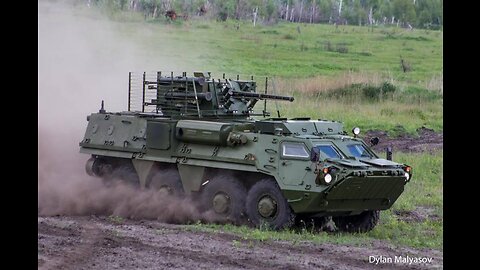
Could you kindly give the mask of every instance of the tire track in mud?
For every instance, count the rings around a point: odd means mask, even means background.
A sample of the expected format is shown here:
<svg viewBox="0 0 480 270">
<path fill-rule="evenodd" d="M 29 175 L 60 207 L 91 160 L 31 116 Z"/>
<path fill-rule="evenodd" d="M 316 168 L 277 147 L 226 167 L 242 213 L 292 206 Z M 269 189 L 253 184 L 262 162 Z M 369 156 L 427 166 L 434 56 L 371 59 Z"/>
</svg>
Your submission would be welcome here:
<svg viewBox="0 0 480 270">
<path fill-rule="evenodd" d="M 392 266 L 396 269 L 425 269 L 442 268 L 443 262 L 443 253 L 440 251 L 425 249 L 421 250 L 405 247 L 395 247 L 379 240 L 375 240 L 371 245 L 364 247 L 360 246 L 335 244 L 326 243 L 318 244 L 306 241 L 295 244 L 287 241 L 272 241 L 246 240 L 239 236 L 230 233 L 197 231 L 191 233 L 196 236 L 203 235 L 218 242 L 229 243 L 236 241 L 248 247 L 249 243 L 254 243 L 253 248 L 249 249 L 243 249 L 244 252 L 249 253 L 265 254 L 264 258 L 278 259 L 278 254 L 287 254 L 294 262 L 286 265 L 271 263 L 264 265 L 263 260 L 252 264 L 257 268 L 263 268 L 258 266 L 272 267 L 284 269 L 307 269 L 320 267 L 323 269 L 362 269 L 374 267 L 376 269 L 393 269 L 391 264 L 381 265 L 373 265 L 368 262 L 368 255 L 378 255 L 394 257 L 395 256 L 430 256 L 434 258 L 435 264 L 430 265 L 403 265 L 399 264 Z M 157 223 L 156 226 L 160 228 L 168 224 Z"/>
<path fill-rule="evenodd" d="M 56 220 L 47 220 L 47 222 L 39 222 L 38 229 L 39 244 L 41 238 L 48 237 L 52 233 L 59 238 L 53 240 L 54 247 L 46 246 L 42 246 L 46 254 L 53 254 L 53 258 L 43 259 L 39 257 L 39 265 L 38 269 L 69 269 L 76 268 L 76 266 L 87 260 L 92 253 L 94 247 L 102 236 L 102 232 L 99 226 L 94 223 L 81 219 L 73 223 L 74 222 L 62 223 Z M 59 246 L 67 247 L 57 252 L 52 249 Z M 44 263 L 40 265 L 42 259 Z M 39 254 L 41 250 L 39 247 Z"/>
<path fill-rule="evenodd" d="M 167 224 L 149 222 L 143 226 L 146 230 L 139 233 L 138 232 L 130 234 L 128 228 L 133 225 L 117 226 L 117 230 L 126 235 L 123 238 L 134 251 L 139 252 L 146 249 L 156 249 L 159 256 L 167 258 L 168 262 L 161 264 L 167 267 L 173 267 L 176 269 L 190 269 L 194 266 L 195 269 L 231 268 L 238 269 L 263 269 L 273 267 L 281 269 L 285 269 L 281 264 L 271 263 L 265 263 L 265 257 L 258 260 L 250 257 L 255 252 L 241 250 L 231 246 L 231 241 L 226 241 L 222 238 L 219 238 L 214 234 L 186 230 L 185 227 Z M 151 236 L 152 232 L 162 239 L 152 240 Z M 293 265 L 286 267 L 291 269 Z M 145 244 L 148 240 L 149 244 Z"/>
<path fill-rule="evenodd" d="M 315 244 L 304 241 L 304 243 L 294 244 L 287 241 L 269 241 L 263 242 L 256 240 L 247 240 L 247 242 L 256 242 L 253 251 L 262 254 L 269 253 L 281 255 L 274 255 L 269 259 L 275 259 L 286 254 L 288 258 L 293 258 L 294 263 L 290 263 L 286 265 L 278 264 L 267 264 L 263 267 L 273 267 L 277 269 L 318 269 L 319 266 L 322 269 L 364 269 L 372 267 L 368 262 L 368 255 L 363 257 L 357 255 L 365 252 L 365 248 L 360 248 L 352 246 L 346 246 L 330 244 Z M 226 242 L 234 242 L 232 241 L 246 242 L 240 237 L 226 233 L 215 233 L 215 238 L 219 238 Z M 391 248 L 384 247 L 382 254 L 384 255 L 397 252 Z M 388 266 L 377 265 L 375 269 L 391 269 L 393 266 Z M 423 269 L 419 268 L 406 267 L 399 265 L 394 269 Z M 259 263 L 254 263 L 255 269 L 264 263 L 260 261 Z M 198 232 L 198 234 L 210 234 L 207 232 Z"/>
<path fill-rule="evenodd" d="M 373 269 L 423 269 L 442 268 L 444 254 L 440 251 L 418 250 L 407 248 L 394 248 L 381 241 L 375 241 L 370 247 L 361 246 L 339 245 L 326 243 L 317 244 L 306 241 L 295 244 L 287 241 L 269 241 L 249 240 L 230 233 L 197 231 L 185 225 L 166 224 L 155 221 L 116 220 L 106 217 L 38 217 L 39 269 L 200 269 Z M 434 265 L 400 265 L 396 264 L 374 265 L 368 262 L 368 255 L 396 256 L 394 255 L 417 254 L 416 256 L 434 256 Z"/>
</svg>

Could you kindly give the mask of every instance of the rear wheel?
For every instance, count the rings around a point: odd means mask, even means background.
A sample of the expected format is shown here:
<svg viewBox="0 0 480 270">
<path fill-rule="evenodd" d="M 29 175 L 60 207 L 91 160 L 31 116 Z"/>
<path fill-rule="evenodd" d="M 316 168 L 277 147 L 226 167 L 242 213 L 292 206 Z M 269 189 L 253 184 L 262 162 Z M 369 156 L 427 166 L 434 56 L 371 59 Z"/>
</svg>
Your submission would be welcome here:
<svg viewBox="0 0 480 270">
<path fill-rule="evenodd" d="M 236 179 L 227 177 L 217 177 L 209 181 L 202 192 L 202 206 L 204 210 L 212 210 L 215 216 L 223 221 L 231 222 L 235 224 L 240 224 L 244 220 L 245 204 L 245 200 L 247 193 L 245 186 Z"/>
<path fill-rule="evenodd" d="M 114 184 L 117 181 L 121 181 L 121 182 L 136 188 L 137 187 L 139 187 L 139 178 L 133 166 L 123 165 L 116 168 L 114 168 L 110 174 L 105 174 L 103 178 L 102 178 L 105 185 L 109 186 Z M 108 167 L 108 164 L 105 166 Z"/>
<path fill-rule="evenodd" d="M 379 220 L 379 216 L 380 212 L 377 210 L 373 211 L 365 211 L 358 215 L 338 217 L 334 217 L 332 218 L 335 223 L 336 227 L 341 231 L 353 233 L 354 232 L 364 233 L 372 230 L 377 224 Z"/>
<path fill-rule="evenodd" d="M 287 201 L 274 181 L 270 179 L 263 179 L 252 186 L 248 193 L 246 201 L 246 209 L 248 217 L 251 223 L 257 227 L 265 226 L 269 228 L 277 230 L 287 228 L 294 224 L 294 215 Z"/>
<path fill-rule="evenodd" d="M 177 170 L 173 169 L 169 169 L 165 170 L 160 170 L 155 173 L 152 178 L 149 184 L 150 189 L 156 190 L 160 193 L 167 195 L 174 196 L 180 196 L 184 195 L 184 191 L 180 176 Z"/>
<path fill-rule="evenodd" d="M 94 157 L 92 156 L 87 162 L 85 167 L 88 175 L 92 176 L 108 178 L 112 175 L 114 168 L 111 163 L 107 159 L 100 157 Z"/>
</svg>

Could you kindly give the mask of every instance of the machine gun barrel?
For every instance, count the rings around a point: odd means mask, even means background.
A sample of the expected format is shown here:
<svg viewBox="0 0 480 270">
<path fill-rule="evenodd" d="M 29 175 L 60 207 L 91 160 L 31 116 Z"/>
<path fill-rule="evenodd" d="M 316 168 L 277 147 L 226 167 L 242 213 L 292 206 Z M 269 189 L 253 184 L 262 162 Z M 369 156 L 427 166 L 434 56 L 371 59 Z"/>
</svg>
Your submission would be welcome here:
<svg viewBox="0 0 480 270">
<path fill-rule="evenodd" d="M 168 92 L 164 94 L 165 99 L 169 100 L 182 99 L 195 99 L 195 95 L 194 93 L 174 92 Z M 207 93 L 197 93 L 197 98 L 199 99 L 203 99 L 209 101 L 213 100 L 212 99 L 212 94 L 209 92 L 205 92 Z"/>
<path fill-rule="evenodd" d="M 228 91 L 229 95 L 235 97 L 248 97 L 262 99 L 266 99 L 283 100 L 292 102 L 294 101 L 294 97 L 289 96 L 285 96 L 268 94 L 257 93 L 240 91 Z"/>
</svg>

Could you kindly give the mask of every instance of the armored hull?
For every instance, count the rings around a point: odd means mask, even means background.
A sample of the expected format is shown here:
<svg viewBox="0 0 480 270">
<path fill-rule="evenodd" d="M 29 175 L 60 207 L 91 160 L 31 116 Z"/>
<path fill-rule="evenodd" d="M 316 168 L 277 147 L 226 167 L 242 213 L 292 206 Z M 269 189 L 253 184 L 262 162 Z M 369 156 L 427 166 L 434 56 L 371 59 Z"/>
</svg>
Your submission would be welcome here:
<svg viewBox="0 0 480 270">
<path fill-rule="evenodd" d="M 348 135 L 340 122 L 302 118 L 290 119 L 280 118 L 254 119 L 253 107 L 258 100 L 267 99 L 293 101 L 293 97 L 286 97 L 256 92 L 256 83 L 252 80 L 215 80 L 202 73 L 195 77 L 163 77 L 158 74 L 156 82 L 148 82 L 143 75 L 143 98 L 141 110 L 131 110 L 131 85 L 129 85 L 129 110 L 122 112 L 108 112 L 103 109 L 88 116 L 88 124 L 84 138 L 80 144 L 80 152 L 91 155 L 86 168 L 89 174 L 105 178 L 115 175 L 142 188 L 153 188 L 179 196 L 192 196 L 199 199 L 199 211 L 211 209 L 219 216 L 234 223 L 241 223 L 246 220 L 256 226 L 266 224 L 275 229 L 291 226 L 297 217 L 318 218 L 333 216 L 338 228 L 350 231 L 367 231 L 373 228 L 378 220 L 378 211 L 390 208 L 404 190 L 404 186 L 411 178 L 411 168 L 407 165 L 380 158 L 369 146 L 355 135 Z M 146 92 L 149 84 L 154 84 L 154 98 L 145 101 Z M 144 108 L 149 105 L 154 106 L 154 112 L 146 113 Z M 268 115 L 265 109 L 259 115 Z"/>
</svg>

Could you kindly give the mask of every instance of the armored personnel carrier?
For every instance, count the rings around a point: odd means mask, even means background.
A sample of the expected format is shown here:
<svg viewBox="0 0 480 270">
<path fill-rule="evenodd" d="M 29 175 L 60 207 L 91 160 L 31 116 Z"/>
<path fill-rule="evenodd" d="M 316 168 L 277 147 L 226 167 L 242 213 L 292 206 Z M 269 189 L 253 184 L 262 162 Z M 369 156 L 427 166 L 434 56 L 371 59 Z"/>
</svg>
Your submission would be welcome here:
<svg viewBox="0 0 480 270">
<path fill-rule="evenodd" d="M 216 80 L 207 72 L 195 72 L 188 77 L 186 72 L 176 76 L 172 73 L 153 72 L 147 74 L 129 73 L 128 98 L 128 110 L 120 112 L 106 112 L 103 100 L 100 111 L 87 116 L 88 125 L 83 139 L 80 143 L 80 152 L 91 155 L 86 165 L 87 174 L 106 179 L 122 179 L 142 189 L 154 189 L 168 196 L 190 196 L 198 201 L 199 211 L 212 211 L 219 217 L 236 224 L 247 222 L 256 226 L 267 226 L 273 229 L 289 228 L 297 219 L 309 219 L 319 223 L 326 217 L 331 217 L 339 230 L 351 232 L 367 232 L 377 224 L 380 210 L 389 209 L 404 190 L 404 185 L 411 180 L 412 171 L 410 166 L 393 162 L 391 158 L 383 159 L 373 152 L 369 145 L 358 137 L 359 128 L 354 128 L 351 135 L 343 130 L 341 122 L 304 118 L 282 119 L 278 110 L 276 119 L 266 111 L 266 100 L 294 102 L 293 97 L 272 94 L 268 89 L 269 79 L 261 80 L 261 88 L 252 76 L 246 80 L 225 78 L 225 74 Z M 264 100 L 263 110 L 254 112 L 254 106 Z M 373 138 L 370 144 L 378 143 L 378 139 Z"/>
</svg>

